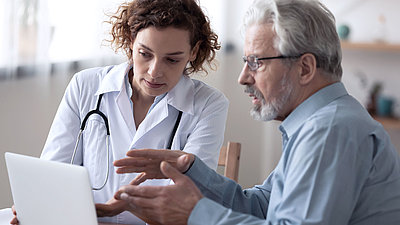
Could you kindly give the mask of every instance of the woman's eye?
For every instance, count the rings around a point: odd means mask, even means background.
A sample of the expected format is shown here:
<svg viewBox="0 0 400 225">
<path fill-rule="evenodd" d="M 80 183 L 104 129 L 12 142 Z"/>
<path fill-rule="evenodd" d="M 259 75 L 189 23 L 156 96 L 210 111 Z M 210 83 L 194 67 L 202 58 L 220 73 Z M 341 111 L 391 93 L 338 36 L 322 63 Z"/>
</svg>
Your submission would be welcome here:
<svg viewBox="0 0 400 225">
<path fill-rule="evenodd" d="M 174 64 L 179 62 L 180 61 L 172 58 L 167 58 L 167 61 L 173 64 Z"/>
<path fill-rule="evenodd" d="M 139 55 L 141 55 L 143 57 L 148 58 L 152 56 L 148 53 L 141 51 L 139 51 Z"/>
</svg>

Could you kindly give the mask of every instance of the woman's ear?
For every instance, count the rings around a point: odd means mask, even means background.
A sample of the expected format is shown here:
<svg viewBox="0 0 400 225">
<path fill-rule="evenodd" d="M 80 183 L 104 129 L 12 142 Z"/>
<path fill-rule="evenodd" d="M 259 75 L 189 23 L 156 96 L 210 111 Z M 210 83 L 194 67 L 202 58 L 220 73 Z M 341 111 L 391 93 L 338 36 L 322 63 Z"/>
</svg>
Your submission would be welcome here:
<svg viewBox="0 0 400 225">
<path fill-rule="evenodd" d="M 317 66 L 316 58 L 313 54 L 309 53 L 304 53 L 300 58 L 300 62 L 299 60 L 300 65 L 300 69 L 301 71 L 299 79 L 300 84 L 305 85 L 309 84 L 312 81 L 316 74 Z"/>
<path fill-rule="evenodd" d="M 201 42 L 202 41 L 198 41 L 192 49 L 190 54 L 189 61 L 193 61 L 197 58 L 197 54 L 199 50 Z"/>
</svg>

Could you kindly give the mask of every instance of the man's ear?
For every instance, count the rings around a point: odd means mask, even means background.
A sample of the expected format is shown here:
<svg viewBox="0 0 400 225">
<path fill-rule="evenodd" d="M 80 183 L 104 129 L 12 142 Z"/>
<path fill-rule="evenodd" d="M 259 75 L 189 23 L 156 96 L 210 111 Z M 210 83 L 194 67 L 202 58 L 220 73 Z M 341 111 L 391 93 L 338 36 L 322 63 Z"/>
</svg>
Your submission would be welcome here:
<svg viewBox="0 0 400 225">
<path fill-rule="evenodd" d="M 300 58 L 299 63 L 301 74 L 300 72 L 299 80 L 300 84 L 305 85 L 309 84 L 313 79 L 316 75 L 317 67 L 316 57 L 313 54 L 309 53 L 304 53 Z"/>
<path fill-rule="evenodd" d="M 189 61 L 194 61 L 197 57 L 197 53 L 198 53 L 201 42 L 202 41 L 198 41 L 192 49 L 190 54 Z"/>
</svg>

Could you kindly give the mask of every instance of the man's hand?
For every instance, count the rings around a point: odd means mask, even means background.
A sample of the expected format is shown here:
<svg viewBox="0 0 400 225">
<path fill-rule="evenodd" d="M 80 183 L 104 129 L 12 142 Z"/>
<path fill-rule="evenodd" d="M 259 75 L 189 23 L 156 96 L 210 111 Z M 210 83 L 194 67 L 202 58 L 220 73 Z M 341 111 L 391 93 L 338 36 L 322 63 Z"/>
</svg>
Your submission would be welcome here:
<svg viewBox="0 0 400 225">
<path fill-rule="evenodd" d="M 195 158 L 194 155 L 186 153 L 182 151 L 176 150 L 165 150 L 143 149 L 136 149 L 126 152 L 128 157 L 118 160 L 114 161 L 114 166 L 119 167 L 116 172 L 120 174 L 125 173 L 141 173 L 130 184 L 137 185 L 143 182 L 147 179 L 161 179 L 166 178 L 164 174 L 161 173 L 160 169 L 160 165 L 161 161 L 166 161 L 175 168 L 182 173 L 188 170 L 190 166 L 194 161 Z"/>
<path fill-rule="evenodd" d="M 129 211 L 148 223 L 155 224 L 186 224 L 192 210 L 199 200 L 203 197 L 200 191 L 192 181 L 169 163 L 163 161 L 160 166 L 160 170 L 163 177 L 169 178 L 173 180 L 175 184 L 166 186 L 145 186 L 129 185 L 121 187 L 119 191 L 115 194 L 115 198 L 125 200 L 129 205 Z"/>
<path fill-rule="evenodd" d="M 113 198 L 104 204 L 96 204 L 96 212 L 98 217 L 111 217 L 119 214 L 124 211 L 128 209 L 128 203 L 124 201 L 115 199 L 116 198 Z"/>
</svg>

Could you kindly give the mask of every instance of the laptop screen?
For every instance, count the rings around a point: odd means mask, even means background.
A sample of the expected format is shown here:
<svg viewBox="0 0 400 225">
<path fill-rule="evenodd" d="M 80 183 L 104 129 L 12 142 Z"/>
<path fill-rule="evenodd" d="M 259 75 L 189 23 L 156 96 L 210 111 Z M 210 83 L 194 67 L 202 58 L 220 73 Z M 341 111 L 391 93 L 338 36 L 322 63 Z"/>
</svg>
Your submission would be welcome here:
<svg viewBox="0 0 400 225">
<path fill-rule="evenodd" d="M 6 162 L 10 183 L 12 195 L 20 224 L 27 225 L 76 225 L 80 224 L 85 225 L 98 225 L 89 178 L 86 168 L 79 166 L 63 163 L 45 160 L 33 157 L 11 153 L 5 153 Z"/>
</svg>

